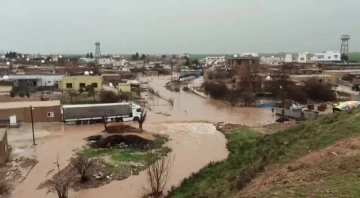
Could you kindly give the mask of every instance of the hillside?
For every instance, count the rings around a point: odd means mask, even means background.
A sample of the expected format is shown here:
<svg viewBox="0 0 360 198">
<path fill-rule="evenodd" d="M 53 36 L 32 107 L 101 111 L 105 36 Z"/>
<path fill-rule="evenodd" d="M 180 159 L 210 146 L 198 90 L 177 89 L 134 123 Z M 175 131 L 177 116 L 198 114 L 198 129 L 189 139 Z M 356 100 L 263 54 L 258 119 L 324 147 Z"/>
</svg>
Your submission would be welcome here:
<svg viewBox="0 0 360 198">
<path fill-rule="evenodd" d="M 342 112 L 311 120 L 271 135 L 263 135 L 249 128 L 239 127 L 232 129 L 232 133 L 227 136 L 228 142 L 227 146 L 230 153 L 228 158 L 222 162 L 210 164 L 199 172 L 184 180 L 181 185 L 170 192 L 169 197 L 179 198 L 188 197 L 302 197 L 359 197 L 360 171 L 360 108 L 346 112 Z"/>
</svg>

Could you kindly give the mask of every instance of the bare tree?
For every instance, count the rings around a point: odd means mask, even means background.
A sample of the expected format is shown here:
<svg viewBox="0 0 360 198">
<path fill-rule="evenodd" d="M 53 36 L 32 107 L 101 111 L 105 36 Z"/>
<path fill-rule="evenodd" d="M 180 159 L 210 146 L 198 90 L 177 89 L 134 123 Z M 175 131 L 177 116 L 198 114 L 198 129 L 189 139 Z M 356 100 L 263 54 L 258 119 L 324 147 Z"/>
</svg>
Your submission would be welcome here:
<svg viewBox="0 0 360 198">
<path fill-rule="evenodd" d="M 61 178 L 57 180 L 50 180 L 49 183 L 49 192 L 48 190 L 47 194 L 52 191 L 55 191 L 57 193 L 58 197 L 59 198 L 68 198 L 68 193 L 70 189 L 72 183 L 72 179 L 68 177 L 69 178 Z"/>
<path fill-rule="evenodd" d="M 80 176 L 81 178 L 81 182 L 85 182 L 88 178 L 87 177 L 87 173 L 90 168 L 94 165 L 93 160 L 90 159 L 82 154 L 78 154 L 78 156 L 77 157 L 72 159 L 71 162 L 72 165 L 76 170 Z"/>
<path fill-rule="evenodd" d="M 59 198 L 68 198 L 68 193 L 71 187 L 73 180 L 72 178 L 67 176 L 63 173 L 60 172 L 59 157 L 59 155 L 57 155 L 57 159 L 56 163 L 58 170 L 59 174 L 60 174 L 58 178 L 57 179 L 53 179 L 48 181 L 48 190 L 46 194 L 50 193 L 50 192 L 54 191 L 57 193 L 58 197 Z"/>
<path fill-rule="evenodd" d="M 140 118 L 137 120 L 139 125 L 139 130 L 140 128 L 141 132 L 143 131 L 143 127 L 142 127 L 144 122 L 145 122 L 147 114 L 147 113 L 144 108 L 143 108 L 141 112 Z"/>
<path fill-rule="evenodd" d="M 147 184 L 143 188 L 143 198 L 159 198 L 164 195 L 163 194 L 167 183 L 170 177 L 171 169 L 173 163 L 173 159 L 171 155 L 170 154 L 166 156 L 162 156 L 159 160 L 155 161 L 152 165 L 150 165 L 146 172 L 147 180 Z"/>
<path fill-rule="evenodd" d="M 93 97 L 94 101 L 96 100 L 96 96 L 95 98 L 96 94 L 95 91 L 95 87 L 91 85 L 87 87 L 88 95 L 92 97 Z"/>
<path fill-rule="evenodd" d="M 105 132 L 106 131 L 108 119 L 107 116 L 104 116 L 102 119 L 103 124 L 104 128 Z"/>
</svg>

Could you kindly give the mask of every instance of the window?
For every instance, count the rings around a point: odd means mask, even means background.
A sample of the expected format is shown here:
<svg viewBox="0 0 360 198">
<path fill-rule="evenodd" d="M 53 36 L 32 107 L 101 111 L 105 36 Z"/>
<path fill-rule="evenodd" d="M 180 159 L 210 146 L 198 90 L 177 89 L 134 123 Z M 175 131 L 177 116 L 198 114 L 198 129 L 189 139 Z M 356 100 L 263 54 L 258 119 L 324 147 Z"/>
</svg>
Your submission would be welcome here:
<svg viewBox="0 0 360 198">
<path fill-rule="evenodd" d="M 299 59 L 302 61 L 304 61 L 304 58 Z"/>
<path fill-rule="evenodd" d="M 92 87 L 97 88 L 98 86 L 98 84 L 96 83 L 92 83 L 91 85 Z"/>
<path fill-rule="evenodd" d="M 79 83 L 79 87 L 81 88 L 85 88 L 86 87 L 85 83 Z"/>
<path fill-rule="evenodd" d="M 331 59 L 331 56 L 328 56 L 328 59 Z"/>
<path fill-rule="evenodd" d="M 72 88 L 72 83 L 66 83 L 66 88 Z"/>
<path fill-rule="evenodd" d="M 338 55 L 334 55 L 335 59 L 339 58 L 338 57 Z"/>
<path fill-rule="evenodd" d="M 140 108 L 139 108 L 135 111 L 140 112 L 143 110 Z"/>
<path fill-rule="evenodd" d="M 54 117 L 54 112 L 47 112 L 47 117 Z"/>
<path fill-rule="evenodd" d="M 46 82 L 50 84 L 51 84 L 51 81 Z"/>
</svg>

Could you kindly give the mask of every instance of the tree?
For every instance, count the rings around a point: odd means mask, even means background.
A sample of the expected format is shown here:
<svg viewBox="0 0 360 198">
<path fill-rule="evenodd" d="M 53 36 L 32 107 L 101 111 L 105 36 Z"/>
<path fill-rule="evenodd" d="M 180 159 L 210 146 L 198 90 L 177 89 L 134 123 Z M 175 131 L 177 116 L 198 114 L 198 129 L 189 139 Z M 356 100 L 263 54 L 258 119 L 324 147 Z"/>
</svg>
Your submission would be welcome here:
<svg viewBox="0 0 360 198">
<path fill-rule="evenodd" d="M 91 52 L 90 51 L 89 58 L 93 59 L 94 57 L 93 53 Z"/>
<path fill-rule="evenodd" d="M 189 57 L 185 56 L 186 62 L 185 61 L 185 66 L 190 66 L 190 62 Z"/>
<path fill-rule="evenodd" d="M 67 93 L 69 95 L 71 102 L 73 98 L 78 96 L 79 95 L 76 91 L 72 90 L 68 90 Z"/>
<path fill-rule="evenodd" d="M 96 95 L 94 86 L 90 85 L 91 86 L 87 86 L 87 91 L 89 96 L 93 97 L 94 101 L 96 101 L 95 95 L 96 97 Z"/>
<path fill-rule="evenodd" d="M 147 58 L 145 54 L 142 54 L 141 58 L 140 56 L 140 60 L 145 60 Z"/>
<path fill-rule="evenodd" d="M 348 61 L 349 59 L 347 54 L 341 54 L 341 61 Z"/>
<path fill-rule="evenodd" d="M 77 172 L 80 176 L 80 180 L 82 183 L 88 180 L 87 174 L 88 170 L 94 165 L 94 161 L 91 159 L 82 154 L 78 154 L 76 158 L 72 158 L 71 163 L 74 168 L 75 168 Z"/>
<path fill-rule="evenodd" d="M 80 87 L 78 91 L 81 95 L 83 92 L 85 92 L 84 88 L 82 87 Z"/>
<path fill-rule="evenodd" d="M 172 56 L 173 59 L 176 59 L 178 57 L 176 56 L 178 55 L 174 54 Z"/>
<path fill-rule="evenodd" d="M 53 179 L 48 181 L 48 192 L 45 194 L 47 194 L 52 191 L 54 191 L 57 193 L 58 197 L 59 198 L 68 198 L 68 193 L 73 182 L 73 178 L 65 175 L 63 172 L 60 172 L 59 156 L 58 154 L 56 163 L 58 171 L 58 172 L 60 175 L 57 179 Z"/>
<path fill-rule="evenodd" d="M 28 97 L 29 99 L 30 95 L 29 91 L 26 91 L 26 97 Z"/>
<path fill-rule="evenodd" d="M 170 154 L 166 156 L 162 156 L 159 160 L 154 159 L 157 160 L 151 165 L 149 167 L 146 171 L 147 182 L 146 186 L 143 187 L 143 198 L 158 198 L 162 197 L 167 183 L 169 181 L 173 159 Z"/>
<path fill-rule="evenodd" d="M 162 59 L 166 59 L 167 56 L 164 54 L 163 56 L 162 54 Z"/>
<path fill-rule="evenodd" d="M 147 113 L 144 109 L 142 109 L 141 114 L 139 119 L 137 120 L 139 125 L 139 129 L 140 129 L 142 133 L 143 130 L 143 123 L 144 123 L 146 119 Z"/>
<path fill-rule="evenodd" d="M 90 54 L 88 52 L 86 55 L 86 58 L 90 58 Z"/>
<path fill-rule="evenodd" d="M 119 102 L 119 95 L 116 93 L 112 91 L 103 90 L 100 92 L 99 99 L 100 97 L 100 102 L 105 103 L 114 103 Z"/>
<path fill-rule="evenodd" d="M 241 75 L 242 83 L 246 83 L 248 86 L 247 88 L 255 93 L 256 92 L 260 82 L 261 82 L 260 79 L 259 72 L 259 68 L 260 66 L 256 64 L 248 64 L 246 65 L 245 66 L 245 71 L 240 73 L 242 74 Z"/>
</svg>

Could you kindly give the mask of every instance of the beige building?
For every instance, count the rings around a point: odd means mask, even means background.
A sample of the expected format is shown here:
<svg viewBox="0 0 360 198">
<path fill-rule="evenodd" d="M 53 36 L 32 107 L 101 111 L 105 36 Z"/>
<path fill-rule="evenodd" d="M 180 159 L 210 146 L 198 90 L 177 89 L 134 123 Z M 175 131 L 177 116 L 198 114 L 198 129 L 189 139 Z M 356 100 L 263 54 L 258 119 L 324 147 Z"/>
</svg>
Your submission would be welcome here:
<svg viewBox="0 0 360 198">
<path fill-rule="evenodd" d="M 290 75 L 290 80 L 294 81 L 295 82 L 302 82 L 306 81 L 310 79 L 315 79 L 319 80 L 319 82 L 329 83 L 332 84 L 336 84 L 337 80 L 336 76 L 325 74 L 319 74 L 317 75 Z"/>
<path fill-rule="evenodd" d="M 32 112 L 34 122 L 62 122 L 61 105 L 59 100 L 54 100 L 52 101 L 36 101 L 2 102 L 0 104 L 0 121 L 4 121 L 9 123 L 10 116 L 15 115 L 18 123 L 21 122 L 31 123 L 31 110 Z"/>
<path fill-rule="evenodd" d="M 63 77 L 61 82 L 59 82 L 59 89 L 64 90 L 74 90 L 78 91 L 80 88 L 84 88 L 84 90 L 86 86 L 94 86 L 94 87 L 96 91 L 100 91 L 102 88 L 103 81 L 102 76 L 94 76 L 84 75 L 82 76 L 65 76 Z"/>
<path fill-rule="evenodd" d="M 6 165 L 5 164 L 8 159 L 10 152 L 10 148 L 8 144 L 7 134 L 7 130 L 5 129 L 0 129 L 0 166 Z"/>
</svg>

